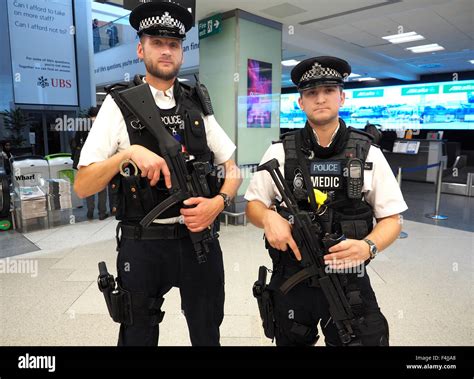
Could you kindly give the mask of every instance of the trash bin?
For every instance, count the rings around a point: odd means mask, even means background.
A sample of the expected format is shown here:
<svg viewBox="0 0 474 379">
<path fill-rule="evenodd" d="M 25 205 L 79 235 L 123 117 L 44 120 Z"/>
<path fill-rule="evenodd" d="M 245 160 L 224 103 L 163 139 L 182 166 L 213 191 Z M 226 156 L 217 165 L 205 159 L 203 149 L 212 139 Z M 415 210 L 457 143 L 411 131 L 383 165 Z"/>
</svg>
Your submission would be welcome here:
<svg viewBox="0 0 474 379">
<path fill-rule="evenodd" d="M 40 156 L 32 155 L 26 155 L 28 156 L 11 157 L 12 173 L 12 183 L 15 188 L 22 187 L 42 186 L 41 179 L 45 180 L 50 178 L 49 166 L 47 160 Z"/>
<path fill-rule="evenodd" d="M 45 181 L 49 179 L 49 164 L 42 156 L 28 155 L 11 158 L 12 172 L 12 180 L 15 197 L 14 198 L 14 206 L 17 229 L 23 233 L 38 229 L 44 229 L 49 227 L 48 216 L 46 205 L 46 194 L 44 190 Z"/>
<path fill-rule="evenodd" d="M 83 205 L 83 201 L 76 194 L 73 189 L 74 182 L 75 176 L 75 172 L 73 168 L 73 162 L 71 154 L 67 153 L 60 153 L 56 154 L 52 154 L 45 157 L 49 164 L 50 178 L 53 179 L 64 179 L 69 181 L 71 186 L 71 195 L 72 205 L 74 208 L 79 207 Z"/>
</svg>

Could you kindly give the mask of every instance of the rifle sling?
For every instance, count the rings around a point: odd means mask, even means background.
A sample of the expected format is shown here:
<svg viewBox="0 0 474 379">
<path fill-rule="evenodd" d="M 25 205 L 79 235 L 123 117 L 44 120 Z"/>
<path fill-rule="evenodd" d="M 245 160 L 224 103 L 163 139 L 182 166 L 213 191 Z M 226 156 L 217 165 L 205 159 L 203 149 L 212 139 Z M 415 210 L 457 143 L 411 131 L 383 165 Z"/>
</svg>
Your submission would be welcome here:
<svg viewBox="0 0 474 379">
<path fill-rule="evenodd" d="M 312 265 L 301 270 L 294 274 L 283 283 L 280 287 L 280 291 L 284 294 L 288 293 L 292 288 L 301 282 L 314 276 L 317 275 L 316 265 Z"/>
</svg>

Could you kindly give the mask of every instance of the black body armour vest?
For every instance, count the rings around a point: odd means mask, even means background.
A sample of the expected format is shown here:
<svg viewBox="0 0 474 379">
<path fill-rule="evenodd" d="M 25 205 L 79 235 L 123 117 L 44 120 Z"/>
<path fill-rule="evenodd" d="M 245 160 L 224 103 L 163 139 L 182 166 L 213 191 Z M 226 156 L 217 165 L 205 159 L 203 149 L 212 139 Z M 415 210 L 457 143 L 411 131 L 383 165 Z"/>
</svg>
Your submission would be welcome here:
<svg viewBox="0 0 474 379">
<path fill-rule="evenodd" d="M 314 213 L 314 220 L 320 223 L 324 233 L 333 233 L 344 234 L 346 238 L 361 239 L 367 236 L 373 228 L 373 211 L 370 205 L 364 201 L 361 190 L 363 182 L 364 170 L 372 170 L 372 163 L 366 161 L 368 152 L 372 142 L 372 136 L 356 129 L 346 127 L 344 121 L 340 119 L 340 127 L 330 147 L 324 148 L 317 143 L 311 126 L 307 123 L 304 129 L 283 135 L 282 140 L 285 153 L 285 178 L 294 195 L 300 209 Z M 314 188 L 328 194 L 327 210 L 323 212 L 317 208 L 314 196 L 310 193 Z M 352 167 L 350 163 L 358 160 L 359 167 Z"/>
<path fill-rule="evenodd" d="M 211 193 L 211 197 L 217 194 L 221 185 L 214 164 L 214 155 L 207 145 L 207 141 L 204 122 L 201 114 L 211 114 L 205 112 L 205 108 L 201 104 L 195 88 L 185 86 L 177 80 L 173 89 L 177 106 L 171 109 L 160 109 L 160 115 L 164 126 L 182 146 L 182 150 L 186 158 L 189 172 L 193 169 L 192 162 L 202 162 L 208 164 L 210 173 L 206 177 Z M 169 197 L 169 193 L 162 176 L 156 186 L 150 187 L 148 178 L 143 178 L 139 175 L 134 175 L 127 177 L 117 174 L 111 182 L 112 204 L 112 211 L 118 220 L 128 223 L 137 223 L 150 211 L 157 205 Z M 120 91 L 129 87 L 127 86 L 119 85 L 107 89 L 122 112 L 126 124 L 131 146 L 135 144 L 140 145 L 161 156 L 158 142 L 151 132 L 140 124 L 137 119 L 123 104 L 120 99 Z M 179 216 L 183 204 L 177 204 L 160 215 L 161 219 Z M 135 85 L 141 84 L 141 79 L 136 77 L 134 81 Z"/>
</svg>

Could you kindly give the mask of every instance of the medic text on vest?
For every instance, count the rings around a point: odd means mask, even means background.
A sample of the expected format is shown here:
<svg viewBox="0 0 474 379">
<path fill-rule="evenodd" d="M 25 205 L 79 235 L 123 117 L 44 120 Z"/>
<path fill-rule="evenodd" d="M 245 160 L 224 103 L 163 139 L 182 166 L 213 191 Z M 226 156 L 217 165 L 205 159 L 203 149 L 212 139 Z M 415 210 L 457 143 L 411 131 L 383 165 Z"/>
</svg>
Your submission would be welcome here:
<svg viewBox="0 0 474 379">
<path fill-rule="evenodd" d="M 337 176 L 312 176 L 311 178 L 313 186 L 314 187 L 320 189 L 340 189 L 341 187 L 341 177 Z"/>
</svg>

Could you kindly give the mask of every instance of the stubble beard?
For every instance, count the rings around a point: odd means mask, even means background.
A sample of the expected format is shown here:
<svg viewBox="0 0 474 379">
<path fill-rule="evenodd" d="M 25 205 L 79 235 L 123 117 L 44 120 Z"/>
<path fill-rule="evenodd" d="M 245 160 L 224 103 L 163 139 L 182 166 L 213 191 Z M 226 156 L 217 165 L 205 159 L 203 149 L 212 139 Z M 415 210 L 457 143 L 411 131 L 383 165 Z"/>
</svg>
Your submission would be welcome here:
<svg viewBox="0 0 474 379">
<path fill-rule="evenodd" d="M 176 65 L 172 68 L 167 70 L 160 69 L 157 62 L 145 62 L 145 66 L 148 73 L 153 76 L 157 78 L 165 81 L 169 81 L 177 77 L 179 73 L 180 67 L 182 65 Z"/>
</svg>

